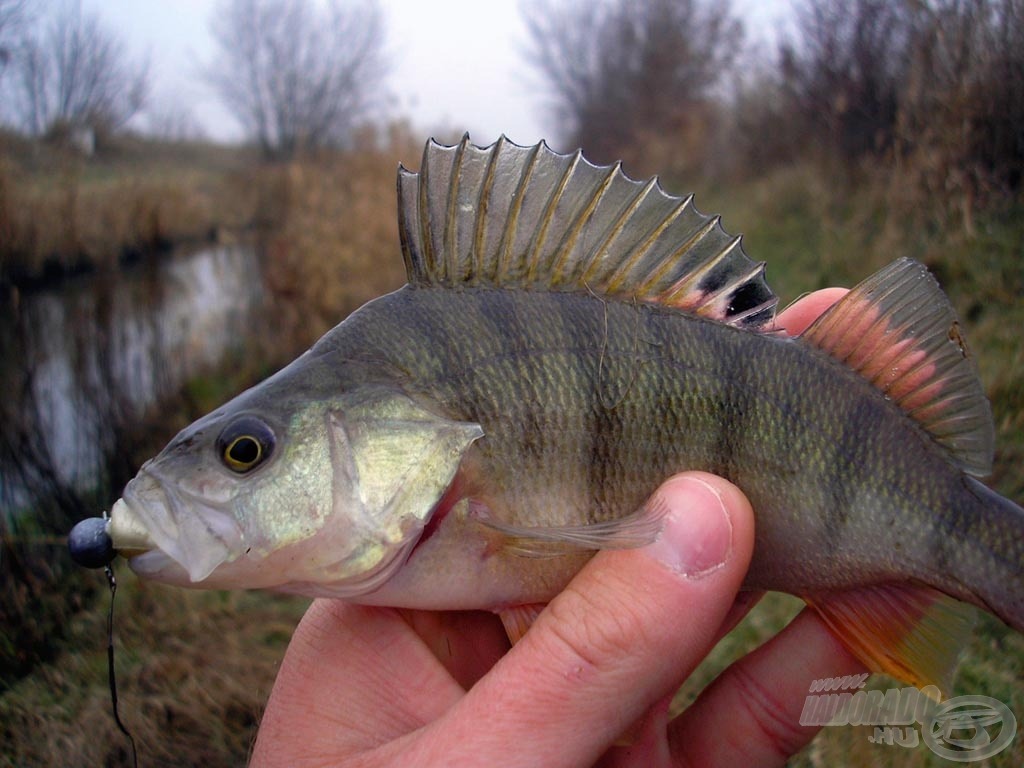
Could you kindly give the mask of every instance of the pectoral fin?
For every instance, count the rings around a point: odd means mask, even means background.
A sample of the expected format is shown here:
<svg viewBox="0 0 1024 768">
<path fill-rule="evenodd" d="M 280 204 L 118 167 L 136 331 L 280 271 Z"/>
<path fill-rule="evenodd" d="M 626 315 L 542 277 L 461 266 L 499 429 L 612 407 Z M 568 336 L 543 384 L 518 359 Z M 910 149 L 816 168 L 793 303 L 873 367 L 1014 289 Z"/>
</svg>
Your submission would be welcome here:
<svg viewBox="0 0 1024 768">
<path fill-rule="evenodd" d="M 506 537 L 506 549 L 518 555 L 534 557 L 549 557 L 589 550 L 635 548 L 644 546 L 656 540 L 661 530 L 666 507 L 660 496 L 655 496 L 634 513 L 618 519 L 576 525 L 554 526 L 524 526 L 506 523 L 489 515 L 485 506 L 477 505 L 472 508 L 479 522 Z"/>
<path fill-rule="evenodd" d="M 803 597 L 821 617 L 841 642 L 872 671 L 885 673 L 919 688 L 936 685 L 945 696 L 950 693 L 952 676 L 959 656 L 973 628 L 975 613 L 973 608 L 938 591 L 927 587 L 890 584 L 882 584 L 852 590 Z"/>
</svg>

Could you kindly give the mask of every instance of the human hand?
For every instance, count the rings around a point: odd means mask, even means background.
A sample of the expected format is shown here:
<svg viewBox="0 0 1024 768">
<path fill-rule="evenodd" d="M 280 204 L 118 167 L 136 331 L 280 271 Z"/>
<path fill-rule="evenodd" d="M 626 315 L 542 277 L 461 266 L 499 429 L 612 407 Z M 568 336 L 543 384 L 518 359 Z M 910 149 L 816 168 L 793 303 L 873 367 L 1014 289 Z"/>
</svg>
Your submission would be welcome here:
<svg viewBox="0 0 1024 768">
<path fill-rule="evenodd" d="M 758 595 L 738 592 L 748 566 L 753 544 L 754 516 L 743 494 L 726 480 L 703 473 L 687 473 L 668 480 L 658 491 L 669 510 L 660 540 L 642 549 L 599 552 L 540 616 L 525 637 L 510 651 L 498 618 L 486 613 L 430 613 L 355 606 L 325 599 L 314 602 L 292 639 L 264 716 L 251 765 L 568 765 L 781 765 L 817 732 L 798 723 L 809 683 L 816 678 L 853 674 L 863 669 L 807 610 L 780 634 L 724 671 L 687 711 L 669 723 L 668 710 L 672 695 L 714 645 L 755 603 Z M 779 318 L 782 329 L 796 334 L 839 296 L 821 291 L 797 303 Z M 629 745 L 615 747 L 625 733 Z"/>
</svg>

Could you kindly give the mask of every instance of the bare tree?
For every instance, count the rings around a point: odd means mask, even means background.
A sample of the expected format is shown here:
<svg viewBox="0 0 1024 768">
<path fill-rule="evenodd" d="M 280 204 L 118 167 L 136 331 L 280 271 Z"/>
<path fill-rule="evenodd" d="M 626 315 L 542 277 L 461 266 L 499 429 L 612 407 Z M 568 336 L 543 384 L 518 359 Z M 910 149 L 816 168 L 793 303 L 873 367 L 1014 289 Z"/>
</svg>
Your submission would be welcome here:
<svg viewBox="0 0 1024 768">
<path fill-rule="evenodd" d="M 901 104 L 901 138 L 904 152 L 916 159 L 924 181 L 936 196 L 959 193 L 966 227 L 971 230 L 971 210 L 975 198 L 993 192 L 1020 190 L 1024 180 L 1024 2 L 1020 0 L 935 0 L 918 8 L 920 32 Z"/>
<path fill-rule="evenodd" d="M 17 124 L 32 134 L 41 135 L 51 131 L 86 127 L 99 131 L 112 131 L 124 125 L 144 105 L 149 89 L 148 65 L 131 61 L 122 41 L 104 25 L 98 15 L 82 11 L 80 4 L 71 2 L 58 8 L 36 33 L 26 36 L 13 62 L 14 74 L 9 107 Z"/>
<path fill-rule="evenodd" d="M 611 161 L 642 136 L 677 133 L 684 122 L 704 114 L 713 91 L 723 81 L 738 52 L 743 30 L 727 2 L 713 3 L 700 0 L 598 0 L 594 2 L 557 3 L 552 0 L 527 0 L 521 7 L 529 34 L 528 63 L 538 71 L 553 101 L 555 115 L 563 125 L 564 139 L 583 148 L 598 161 Z"/>
<path fill-rule="evenodd" d="M 28 23 L 29 9 L 27 0 L 0 0 L 0 76 L 2 76 L 5 70 L 14 57 L 23 28 Z"/>
<path fill-rule="evenodd" d="M 150 104 L 143 113 L 141 130 L 144 134 L 165 142 L 188 142 L 203 141 L 209 139 L 203 127 L 188 104 L 164 99 Z"/>
<path fill-rule="evenodd" d="M 828 155 L 850 162 L 866 154 L 877 154 L 888 150 L 894 142 L 901 88 L 907 76 L 915 35 L 912 5 L 898 0 L 854 0 L 843 5 L 829 0 L 803 0 L 796 10 L 796 38 L 782 43 L 780 54 L 780 71 L 783 93 L 791 120 L 805 132 L 805 138 Z"/>
<path fill-rule="evenodd" d="M 347 141 L 357 121 L 368 113 L 385 75 L 384 56 L 384 21 L 378 5 L 371 0 L 342 4 L 332 3 L 324 11 L 310 3 L 285 0 L 227 0 L 217 10 L 210 26 L 220 51 L 209 69 L 209 77 L 227 106 L 268 156 L 289 157 L 299 151 Z"/>
</svg>

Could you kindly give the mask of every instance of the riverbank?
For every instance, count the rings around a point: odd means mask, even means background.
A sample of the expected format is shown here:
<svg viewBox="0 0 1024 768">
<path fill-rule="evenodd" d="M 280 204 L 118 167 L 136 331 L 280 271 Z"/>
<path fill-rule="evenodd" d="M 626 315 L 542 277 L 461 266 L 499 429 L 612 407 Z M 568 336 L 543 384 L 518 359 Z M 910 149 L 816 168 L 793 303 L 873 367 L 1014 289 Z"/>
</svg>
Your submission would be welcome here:
<svg viewBox="0 0 1024 768">
<path fill-rule="evenodd" d="M 286 164 L 264 162 L 255 148 L 207 143 L 168 143 L 127 135 L 115 139 L 94 156 L 85 156 L 71 148 L 28 139 L 0 130 L 0 288 L 30 291 L 51 287 L 77 275 L 110 273 L 122 267 L 178 250 L 235 242 L 241 237 L 268 241 L 280 252 L 285 234 L 301 239 L 286 241 L 317 259 L 326 251 L 336 254 L 352 246 L 352 238 L 336 239 L 351 233 L 364 244 L 386 226 L 389 236 L 394 227 L 394 173 L 399 161 L 414 162 L 422 148 L 400 124 L 378 133 L 367 132 L 357 135 L 348 151 L 329 151 Z M 362 226 L 349 233 L 338 228 L 358 216 Z M 312 243 L 302 232 L 314 233 L 318 240 Z"/>
<path fill-rule="evenodd" d="M 0 285 L 24 291 L 50 287 L 71 276 L 111 270 L 180 247 L 215 241 L 221 232 L 245 230 L 254 221 L 255 208 L 250 191 L 252 169 L 258 166 L 256 153 L 242 148 L 197 143 L 170 144 L 127 136 L 116 140 L 99 154 L 90 157 L 68 147 L 0 132 Z"/>
<path fill-rule="evenodd" d="M 45 259 L 20 263 L 24 282 L 13 279 L 11 227 L 0 227 L 0 243 L 7 284 L 0 296 L 0 493 L 0 622 L 11 628 L 0 639 L 0 689 L 59 654 L 68 621 L 89 600 L 96 584 L 70 563 L 62 541 L 75 521 L 107 509 L 139 466 L 183 426 L 287 363 L 354 307 L 402 283 L 394 214 L 394 174 L 399 162 L 420 152 L 407 151 L 398 132 L 351 149 L 288 165 L 247 164 L 245 150 L 154 146 L 153 157 L 133 158 L 130 153 L 76 161 L 79 173 L 66 189 L 61 183 L 58 154 L 45 148 L 23 146 L 26 155 L 4 160 L 8 167 L 16 164 L 19 187 L 5 191 L 7 212 L 15 211 L 31 233 L 64 226 L 61 206 L 71 205 L 65 232 L 96 232 L 87 249 L 23 251 Z M 192 278 L 182 272 L 203 230 L 215 226 L 217 246 L 204 245 L 210 254 L 240 244 L 254 254 L 244 276 L 214 259 Z M 159 213 L 161 248 L 126 262 L 122 255 L 137 243 L 128 224 L 146 220 L 146 188 L 153 191 L 155 210 L 176 212 L 182 226 L 164 225 L 175 217 Z M 226 293 L 243 276 L 263 294 L 257 310 L 242 312 Z M 168 345 L 187 325 L 203 338 Z M 222 338 L 214 357 L 203 350 L 211 338 Z M 59 447 L 76 446 L 73 456 Z M 158 189 L 174 190 L 167 199 Z"/>
<path fill-rule="evenodd" d="M 664 185 L 674 194 L 694 190 L 699 209 L 722 212 L 727 231 L 746 233 L 745 246 L 754 259 L 768 261 L 768 278 L 786 303 L 801 293 L 832 284 L 852 284 L 899 255 L 918 257 L 936 273 L 955 304 L 993 406 L 997 430 L 997 463 L 991 486 L 1020 503 L 1024 497 L 1024 351 L 1019 330 L 1024 326 L 1024 212 L 1020 201 L 974 215 L 971 232 L 912 213 L 913 203 L 870 175 L 842 184 L 810 166 L 793 166 L 723 185 L 668 178 Z M 196 204 L 204 211 L 243 211 L 237 222 L 259 236 L 262 279 L 274 300 L 265 309 L 274 332 L 204 376 L 187 383 L 179 397 L 139 424 L 147 446 L 135 443 L 135 465 L 177 429 L 289 359 L 362 302 L 402 283 L 403 275 L 394 216 L 394 173 L 399 161 L 416 168 L 420 142 L 395 137 L 346 153 L 282 167 L 223 168 L 212 175 L 225 185 L 209 182 L 209 168 L 172 168 L 167 172 L 198 180 L 196 189 L 221 189 L 211 200 L 236 194 L 238 199 Z M 258 594 L 195 593 L 140 583 L 123 572 L 115 626 L 122 716 L 138 738 L 142 765 L 237 765 L 243 763 L 279 659 L 305 602 Z M 9 626 L 36 623 L 36 635 L 53 644 L 50 655 L 0 693 L 0 765 L 129 765 L 125 743 L 111 721 L 105 666 L 105 620 L 108 603 L 101 574 L 75 571 L 73 579 L 50 583 L 40 576 L 38 593 L 3 620 Z M 1024 638 L 986 617 L 973 637 L 956 683 L 956 693 L 989 695 L 1024 713 Z M 930 750 L 870 745 L 863 729 L 830 728 L 792 763 L 803 766 L 863 763 L 937 765 Z M 773 595 L 721 645 L 683 694 L 689 698 L 722 666 L 771 635 L 794 614 L 794 601 Z M 71 570 L 61 543 L 39 545 L 39 568 Z M 993 765 L 1024 763 L 1024 741 L 1020 737 Z M 111 204 L 125 199 L 133 183 L 111 177 Z M 91 515 L 120 490 L 110 483 L 106 500 L 94 499 Z M 227 178 L 250 179 L 237 192 Z M 27 640 L 13 652 L 31 652 Z"/>
</svg>

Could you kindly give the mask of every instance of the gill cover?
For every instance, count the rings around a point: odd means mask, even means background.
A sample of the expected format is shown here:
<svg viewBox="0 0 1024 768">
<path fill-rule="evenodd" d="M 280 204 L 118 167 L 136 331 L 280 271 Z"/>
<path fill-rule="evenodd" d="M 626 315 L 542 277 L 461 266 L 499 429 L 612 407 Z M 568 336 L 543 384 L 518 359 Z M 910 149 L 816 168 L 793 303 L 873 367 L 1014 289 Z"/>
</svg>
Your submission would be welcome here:
<svg viewBox="0 0 1024 768">
<path fill-rule="evenodd" d="M 338 551 L 341 557 L 316 580 L 334 596 L 353 596 L 370 592 L 385 582 L 403 564 L 436 505 L 452 482 L 466 448 L 484 433 L 478 424 L 448 420 L 429 412 L 402 394 L 364 399 L 346 409 L 327 412 L 333 482 L 332 528 L 348 528 Z"/>
</svg>

